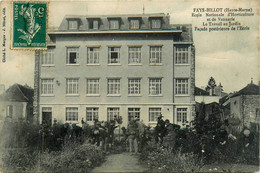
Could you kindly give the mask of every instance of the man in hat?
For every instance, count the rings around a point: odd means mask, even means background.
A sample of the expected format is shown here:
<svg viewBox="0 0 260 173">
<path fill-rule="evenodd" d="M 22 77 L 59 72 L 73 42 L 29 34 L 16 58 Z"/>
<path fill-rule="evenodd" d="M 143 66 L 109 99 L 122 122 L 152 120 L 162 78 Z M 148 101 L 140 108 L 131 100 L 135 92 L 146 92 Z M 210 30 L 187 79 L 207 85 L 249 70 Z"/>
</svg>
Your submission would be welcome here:
<svg viewBox="0 0 260 173">
<path fill-rule="evenodd" d="M 128 138 L 129 142 L 129 152 L 135 152 L 137 155 L 138 151 L 138 140 L 137 142 L 138 138 L 138 123 L 137 125 L 136 120 L 133 116 L 132 118 L 131 116 L 130 121 L 127 128 L 127 133 L 129 134 Z"/>
</svg>

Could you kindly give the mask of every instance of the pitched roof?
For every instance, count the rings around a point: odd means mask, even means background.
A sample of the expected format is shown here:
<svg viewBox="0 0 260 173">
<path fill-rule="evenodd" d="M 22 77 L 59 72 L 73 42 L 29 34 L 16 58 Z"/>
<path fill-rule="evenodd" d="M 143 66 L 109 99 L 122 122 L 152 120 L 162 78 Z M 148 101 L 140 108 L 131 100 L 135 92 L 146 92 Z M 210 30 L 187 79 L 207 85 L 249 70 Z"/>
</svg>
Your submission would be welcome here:
<svg viewBox="0 0 260 173">
<path fill-rule="evenodd" d="M 33 101 L 33 97 L 34 93 L 33 89 L 28 86 L 24 86 L 16 83 L 10 87 L 0 96 L 0 100 L 4 101 L 17 102 L 27 102 L 32 103 Z"/>
<path fill-rule="evenodd" d="M 232 96 L 230 97 L 234 97 L 242 95 L 260 95 L 259 88 L 259 86 L 252 83 L 249 84 L 245 87 L 243 88 Z"/>
<path fill-rule="evenodd" d="M 197 87 L 195 87 L 195 96 L 210 96 L 210 93 L 209 92 Z M 214 94 L 212 94 L 212 96 L 217 96 Z"/>
</svg>

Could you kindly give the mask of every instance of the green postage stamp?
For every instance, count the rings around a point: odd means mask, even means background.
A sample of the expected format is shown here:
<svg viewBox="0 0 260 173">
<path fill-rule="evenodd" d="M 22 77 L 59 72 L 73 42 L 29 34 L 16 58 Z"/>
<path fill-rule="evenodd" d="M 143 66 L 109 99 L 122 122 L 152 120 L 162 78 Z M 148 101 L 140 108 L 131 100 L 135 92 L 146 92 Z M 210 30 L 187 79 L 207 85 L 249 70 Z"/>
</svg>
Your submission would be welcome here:
<svg viewBox="0 0 260 173">
<path fill-rule="evenodd" d="M 37 48 L 46 48 L 46 36 L 47 14 L 47 3 L 45 2 L 13 2 L 13 21 L 12 48 L 28 48 L 32 49 Z"/>
</svg>

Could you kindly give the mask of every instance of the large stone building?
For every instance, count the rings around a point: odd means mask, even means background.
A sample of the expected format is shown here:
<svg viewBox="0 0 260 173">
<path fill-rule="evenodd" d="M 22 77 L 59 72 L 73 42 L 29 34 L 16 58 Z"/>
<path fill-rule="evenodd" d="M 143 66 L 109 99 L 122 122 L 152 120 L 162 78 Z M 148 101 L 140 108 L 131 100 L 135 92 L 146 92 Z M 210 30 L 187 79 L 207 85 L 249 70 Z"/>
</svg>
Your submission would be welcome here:
<svg viewBox="0 0 260 173">
<path fill-rule="evenodd" d="M 49 42 L 47 51 L 35 51 L 35 97 L 34 110 L 35 118 L 41 123 L 45 121 L 51 123 L 55 117 L 59 123 L 78 123 L 82 120 L 92 123 L 95 118 L 106 121 L 122 116 L 123 126 L 127 125 L 130 116 L 138 116 L 147 125 L 156 125 L 157 117 L 161 114 L 172 122 L 182 125 L 189 123 L 194 114 L 195 60 L 195 50 L 193 44 L 192 29 L 191 25 L 170 25 L 170 16 L 163 14 L 136 14 L 130 15 L 88 16 L 66 15 L 58 29 L 48 30 Z"/>
</svg>

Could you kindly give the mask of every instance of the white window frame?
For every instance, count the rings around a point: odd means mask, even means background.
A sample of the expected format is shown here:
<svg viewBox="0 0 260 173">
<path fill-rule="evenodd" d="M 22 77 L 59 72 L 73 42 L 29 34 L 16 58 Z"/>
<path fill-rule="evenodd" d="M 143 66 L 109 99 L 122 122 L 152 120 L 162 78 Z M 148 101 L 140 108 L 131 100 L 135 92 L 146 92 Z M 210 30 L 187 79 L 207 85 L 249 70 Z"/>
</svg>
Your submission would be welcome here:
<svg viewBox="0 0 260 173">
<path fill-rule="evenodd" d="M 141 47 L 139 46 L 132 46 L 128 48 L 128 64 L 131 65 L 137 64 L 141 64 Z"/>
<path fill-rule="evenodd" d="M 128 94 L 131 95 L 140 95 L 141 93 L 141 78 L 129 78 L 128 81 Z"/>
<path fill-rule="evenodd" d="M 120 85 L 121 79 L 119 78 L 108 78 L 107 81 L 107 95 L 118 95 L 116 96 L 120 95 L 121 90 L 120 87 L 121 87 Z"/>
<path fill-rule="evenodd" d="M 79 47 L 66 47 L 67 51 L 66 49 L 66 64 L 69 65 L 79 65 Z M 76 58 L 75 61 L 76 59 L 75 63 L 70 62 L 70 53 L 76 53 Z"/>
<path fill-rule="evenodd" d="M 114 120 L 115 120 L 115 116 L 116 118 L 120 117 L 120 108 L 118 107 L 108 107 L 107 110 L 107 121 Z"/>
<path fill-rule="evenodd" d="M 99 63 L 99 54 L 100 48 L 98 47 L 87 47 L 87 65 L 98 65 Z"/>
<path fill-rule="evenodd" d="M 79 88 L 79 78 L 66 78 L 66 95 L 79 95 L 79 90 L 78 92 Z"/>
<path fill-rule="evenodd" d="M 117 64 L 115 65 L 120 64 L 120 47 L 108 47 L 108 64 L 110 65 L 113 64 L 111 65 Z M 112 60 L 115 58 L 112 58 L 112 54 L 114 53 L 117 54 L 117 59 L 116 60 Z"/>
<path fill-rule="evenodd" d="M 8 117 L 12 118 L 14 114 L 14 106 L 12 105 L 7 105 L 6 108 L 6 117 Z"/>
<path fill-rule="evenodd" d="M 86 107 L 86 121 L 89 122 L 93 122 L 96 118 L 98 121 L 99 117 L 99 108 L 97 107 Z"/>
<path fill-rule="evenodd" d="M 140 20 L 138 19 L 130 19 L 130 29 L 140 29 Z"/>
<path fill-rule="evenodd" d="M 175 124 L 177 124 L 181 126 L 181 127 L 185 127 L 186 125 L 190 124 L 191 118 L 191 116 L 190 107 L 184 106 L 176 106 L 175 109 L 175 119 L 174 117 Z M 185 112 L 185 111 L 182 111 L 180 116 L 179 114 L 178 116 L 178 109 L 186 109 L 186 117 L 186 121 L 188 121 L 188 123 L 184 122 L 183 121 L 183 112 Z M 181 121 L 177 121 L 180 119 L 181 117 Z"/>
<path fill-rule="evenodd" d="M 52 78 L 42 78 L 41 81 L 41 95 L 44 96 L 44 95 L 48 96 L 49 95 L 53 95 L 54 93 L 54 79 Z"/>
<path fill-rule="evenodd" d="M 157 122 L 158 116 L 160 116 L 162 112 L 162 108 L 160 107 L 149 107 L 149 111 L 148 109 L 149 113 L 149 122 Z"/>
<path fill-rule="evenodd" d="M 152 96 L 161 96 L 162 94 L 162 78 L 149 78 L 149 95 Z"/>
<path fill-rule="evenodd" d="M 68 29 L 71 30 L 78 30 L 78 24 L 79 24 L 77 20 L 68 20 Z"/>
<path fill-rule="evenodd" d="M 128 121 L 132 120 L 129 118 L 133 117 L 133 118 L 137 117 L 140 121 L 141 109 L 139 108 L 133 107 L 129 107 L 131 108 L 128 108 Z M 130 115 L 131 113 L 131 116 Z"/>
<path fill-rule="evenodd" d="M 79 114 L 79 108 L 77 107 L 72 106 L 69 106 L 65 107 L 65 122 L 78 122 Z M 69 112 L 70 114 L 75 113 L 75 115 L 68 115 Z M 76 119 L 71 119 L 74 118 L 74 117 L 69 117 L 71 116 L 75 116 L 75 118 Z"/>
<path fill-rule="evenodd" d="M 94 95 L 92 96 L 96 95 L 99 95 L 100 93 L 100 83 L 99 78 L 87 78 L 86 81 L 86 94 L 89 95 Z"/>
<path fill-rule="evenodd" d="M 189 95 L 189 79 L 187 78 L 176 78 L 175 81 L 175 94 L 177 95 L 181 95 L 185 96 Z"/>
<path fill-rule="evenodd" d="M 184 64 L 185 65 L 189 64 L 189 46 L 179 45 L 177 46 L 175 46 L 176 53 L 175 56 L 176 56 L 175 60 L 175 64 L 178 65 Z"/>
<path fill-rule="evenodd" d="M 41 65 L 44 66 L 54 66 L 54 50 L 53 48 L 49 48 L 51 49 L 41 51 Z"/>
<path fill-rule="evenodd" d="M 160 64 L 158 65 L 162 64 L 162 46 L 150 46 L 150 56 L 149 61 L 150 65 L 156 65 Z"/>
<path fill-rule="evenodd" d="M 162 20 L 161 19 L 153 18 L 155 19 L 151 19 L 151 28 L 154 29 L 160 29 L 162 24 L 161 25 Z"/>
<path fill-rule="evenodd" d="M 110 19 L 109 22 L 109 28 L 112 30 L 116 30 L 120 29 L 120 20 L 118 19 Z"/>
</svg>

